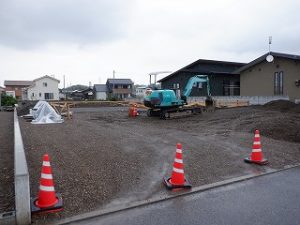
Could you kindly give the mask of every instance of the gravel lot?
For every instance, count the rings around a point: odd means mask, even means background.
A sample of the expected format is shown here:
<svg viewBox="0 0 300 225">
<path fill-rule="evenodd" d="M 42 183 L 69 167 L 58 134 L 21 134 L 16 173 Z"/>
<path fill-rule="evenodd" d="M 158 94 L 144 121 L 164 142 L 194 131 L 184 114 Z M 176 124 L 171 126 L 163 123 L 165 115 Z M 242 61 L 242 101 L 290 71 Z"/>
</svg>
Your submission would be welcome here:
<svg viewBox="0 0 300 225">
<path fill-rule="evenodd" d="M 288 165 L 293 165 L 300 162 L 300 106 L 290 105 L 285 102 L 279 102 L 261 106 L 256 106 L 240 108 L 218 110 L 212 113 L 168 120 L 161 120 L 147 117 L 145 111 L 141 111 L 141 115 L 136 118 L 128 118 L 128 107 L 114 107 L 80 108 L 74 109 L 74 118 L 62 124 L 38 125 L 33 125 L 20 118 L 20 122 L 30 171 L 32 196 L 37 196 L 38 190 L 42 156 L 45 152 L 49 153 L 55 181 L 56 191 L 62 193 L 64 200 L 64 211 L 50 216 L 35 216 L 32 221 L 37 224 L 42 224 L 48 221 L 70 216 L 93 210 L 145 199 L 162 194 L 173 194 L 166 190 L 162 183 L 162 177 L 170 175 L 175 154 L 176 143 L 181 142 L 183 146 L 185 172 L 193 186 L 197 186 L 215 182 L 238 176 L 266 171 L 270 169 L 278 169 Z M 251 154 L 254 129 L 260 129 L 262 138 L 262 148 L 265 156 L 271 162 L 267 167 L 243 163 L 243 159 Z"/>
<path fill-rule="evenodd" d="M 14 165 L 13 163 L 14 161 L 13 157 L 14 153 L 14 137 L 13 116 L 13 112 L 0 112 L 0 213 L 6 212 L 14 210 Z"/>
</svg>

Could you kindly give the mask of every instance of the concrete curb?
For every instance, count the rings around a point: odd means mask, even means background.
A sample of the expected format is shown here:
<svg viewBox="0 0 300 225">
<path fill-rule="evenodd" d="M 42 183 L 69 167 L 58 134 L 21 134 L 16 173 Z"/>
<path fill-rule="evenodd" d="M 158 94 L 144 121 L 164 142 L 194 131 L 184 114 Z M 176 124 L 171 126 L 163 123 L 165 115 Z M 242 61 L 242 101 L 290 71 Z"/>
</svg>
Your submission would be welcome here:
<svg viewBox="0 0 300 225">
<path fill-rule="evenodd" d="M 116 207 L 105 209 L 97 210 L 87 213 L 75 216 L 58 221 L 53 223 L 49 223 L 49 225 L 57 225 L 70 224 L 73 222 L 77 222 L 92 218 L 111 214 L 131 209 L 160 202 L 176 198 L 193 194 L 198 192 L 202 192 L 207 190 L 216 188 L 228 185 L 235 183 L 244 181 L 263 176 L 295 168 L 300 166 L 300 164 L 290 166 L 286 166 L 285 168 L 277 170 L 270 170 L 264 173 L 247 175 L 234 178 L 226 180 L 193 188 L 191 191 L 182 192 L 172 196 L 168 195 L 156 197 L 147 200 L 135 202 L 135 203 L 126 204 Z"/>
<path fill-rule="evenodd" d="M 20 128 L 16 108 L 14 111 L 14 153 L 15 187 L 15 198 L 16 220 L 16 225 L 27 225 L 31 223 L 30 197 L 29 174 L 27 164 L 21 132 Z"/>
</svg>

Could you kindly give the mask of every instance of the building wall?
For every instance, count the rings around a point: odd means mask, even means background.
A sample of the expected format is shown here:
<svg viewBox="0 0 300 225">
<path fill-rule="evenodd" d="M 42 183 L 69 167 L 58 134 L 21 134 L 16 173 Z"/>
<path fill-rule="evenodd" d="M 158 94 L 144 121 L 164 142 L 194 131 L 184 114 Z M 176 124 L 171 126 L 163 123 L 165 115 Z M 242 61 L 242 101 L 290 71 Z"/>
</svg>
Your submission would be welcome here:
<svg viewBox="0 0 300 225">
<path fill-rule="evenodd" d="M 16 92 L 12 90 L 8 90 L 4 92 L 6 93 L 5 94 L 8 96 L 10 96 L 16 98 L 16 96 Z M 19 97 L 16 99 L 20 99 L 20 97 Z"/>
<path fill-rule="evenodd" d="M 60 83 L 50 78 L 46 78 L 48 77 L 35 81 L 35 85 L 34 86 L 29 88 L 28 91 L 28 99 L 31 100 L 59 100 L 59 93 L 58 84 Z M 53 98 L 49 99 L 45 99 L 45 93 L 51 93 L 53 94 Z M 44 83 L 47 83 L 47 86 L 44 86 Z"/>
<path fill-rule="evenodd" d="M 106 100 L 107 98 L 106 92 L 96 92 L 96 100 Z"/>
<path fill-rule="evenodd" d="M 19 85 L 21 86 L 17 85 L 19 86 L 13 86 L 7 85 L 5 88 L 6 91 L 14 91 L 15 93 L 15 97 L 18 99 L 22 99 L 22 88 L 28 87 L 29 86 L 25 86 Z"/>
<path fill-rule="evenodd" d="M 141 87 L 143 88 L 139 87 L 137 89 L 136 87 L 135 93 L 136 97 L 141 98 L 143 98 L 145 95 L 146 91 L 146 87 Z"/>
<path fill-rule="evenodd" d="M 264 61 L 246 70 L 241 72 L 240 78 L 241 94 L 243 96 L 274 96 L 274 76 L 275 72 L 283 72 L 283 96 L 288 96 L 291 100 L 300 99 L 300 87 L 295 86 L 295 81 L 300 79 L 300 62 L 297 60 L 287 59 L 276 57 L 274 57 L 274 61 L 270 63 Z"/>
<path fill-rule="evenodd" d="M 211 90 L 211 95 L 216 96 L 223 96 L 224 94 L 224 82 L 235 82 L 239 83 L 240 82 L 239 77 L 239 75 L 209 75 L 210 84 Z M 178 74 L 162 82 L 161 81 L 162 89 L 172 89 L 177 88 L 179 83 L 179 86 L 180 92 L 183 93 L 183 91 L 189 79 L 193 76 L 197 75 L 199 73 L 179 72 Z M 200 88 L 194 87 L 190 95 L 191 96 L 206 96 L 207 94 L 207 88 L 206 83 L 203 83 L 202 88 Z M 235 95 L 239 95 L 239 91 L 238 93 Z"/>
<path fill-rule="evenodd" d="M 120 84 L 122 83 L 116 84 L 112 84 L 107 82 L 106 84 L 107 90 L 107 96 L 109 99 L 112 98 L 122 99 L 126 98 L 131 97 L 133 88 L 133 84 Z"/>
</svg>

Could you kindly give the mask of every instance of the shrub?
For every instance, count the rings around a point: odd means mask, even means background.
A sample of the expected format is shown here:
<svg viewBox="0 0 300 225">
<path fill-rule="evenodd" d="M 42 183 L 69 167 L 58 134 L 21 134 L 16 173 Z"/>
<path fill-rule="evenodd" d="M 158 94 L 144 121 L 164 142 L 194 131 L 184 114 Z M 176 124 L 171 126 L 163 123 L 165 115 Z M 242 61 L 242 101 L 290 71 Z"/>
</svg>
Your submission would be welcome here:
<svg viewBox="0 0 300 225">
<path fill-rule="evenodd" d="M 4 94 L 2 95 L 1 96 L 1 105 L 4 106 L 15 106 L 13 105 L 18 103 L 17 102 L 16 98 L 13 97 L 5 94 Z"/>
</svg>

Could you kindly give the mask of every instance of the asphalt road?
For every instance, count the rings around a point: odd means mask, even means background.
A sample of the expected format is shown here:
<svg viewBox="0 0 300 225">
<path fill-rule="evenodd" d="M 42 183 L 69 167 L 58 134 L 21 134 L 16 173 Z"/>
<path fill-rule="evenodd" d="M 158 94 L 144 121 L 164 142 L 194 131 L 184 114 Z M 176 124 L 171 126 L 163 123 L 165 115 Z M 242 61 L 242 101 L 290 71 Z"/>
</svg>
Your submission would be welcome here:
<svg viewBox="0 0 300 225">
<path fill-rule="evenodd" d="M 226 225 L 230 224 L 257 225 L 261 224 L 265 225 L 269 224 L 276 225 L 296 225 L 300 224 L 300 167 L 292 169 L 225 186 L 203 192 L 193 194 L 145 206 L 127 210 L 78 222 L 74 222 L 71 224 L 84 225 L 101 225 L 99 224 L 112 225 L 125 224 L 136 225 L 140 224 L 147 225 L 153 224 L 160 225 L 173 224 L 171 225 L 193 224 Z"/>
</svg>

